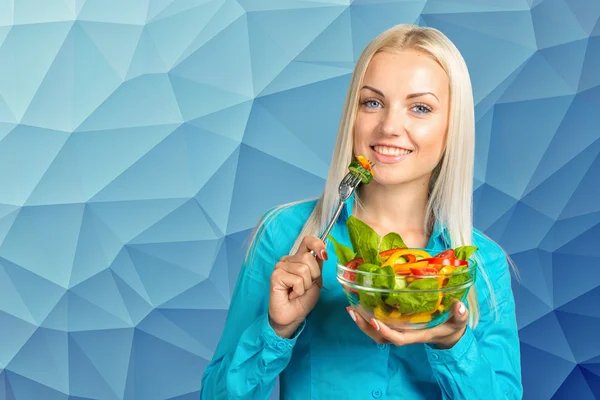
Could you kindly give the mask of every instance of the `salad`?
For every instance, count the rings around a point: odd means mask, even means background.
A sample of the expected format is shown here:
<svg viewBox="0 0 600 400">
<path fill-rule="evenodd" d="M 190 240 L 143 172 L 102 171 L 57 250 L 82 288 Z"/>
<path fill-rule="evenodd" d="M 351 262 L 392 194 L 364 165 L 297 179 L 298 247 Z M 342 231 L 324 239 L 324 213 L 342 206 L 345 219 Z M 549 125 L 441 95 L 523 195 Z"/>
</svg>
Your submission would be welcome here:
<svg viewBox="0 0 600 400">
<path fill-rule="evenodd" d="M 461 300 L 473 282 L 475 269 L 469 259 L 478 248 L 474 246 L 462 246 L 433 255 L 421 249 L 408 248 L 398 233 L 389 233 L 382 238 L 369 226 L 357 218 L 351 217 L 346 221 L 352 248 L 343 245 L 330 235 L 339 263 L 343 266 L 343 274 L 338 273 L 338 279 L 344 288 L 352 304 L 372 314 L 378 319 L 404 323 L 426 323 L 448 311 L 455 301 Z"/>
</svg>

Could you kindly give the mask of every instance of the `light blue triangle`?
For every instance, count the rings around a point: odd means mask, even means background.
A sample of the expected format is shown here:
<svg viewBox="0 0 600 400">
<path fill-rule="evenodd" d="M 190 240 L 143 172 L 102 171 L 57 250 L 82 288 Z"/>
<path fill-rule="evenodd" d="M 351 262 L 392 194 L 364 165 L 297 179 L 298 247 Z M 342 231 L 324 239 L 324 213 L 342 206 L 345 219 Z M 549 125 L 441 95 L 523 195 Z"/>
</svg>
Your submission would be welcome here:
<svg viewBox="0 0 600 400">
<path fill-rule="evenodd" d="M 222 4 L 222 0 L 218 1 L 204 1 L 192 0 L 194 1 L 175 2 L 155 19 L 145 26 L 167 68 L 172 68 L 177 61 L 181 60 L 181 55 L 185 51 L 214 15 Z"/>
<path fill-rule="evenodd" d="M 326 174 L 328 169 L 328 164 L 315 153 L 313 146 L 309 146 L 302 141 L 297 133 L 292 132 L 265 107 L 265 103 L 262 99 L 255 102 L 250 115 L 243 142 L 248 145 L 314 175 L 326 178 Z"/>
<path fill-rule="evenodd" d="M 81 220 L 83 212 L 83 205 L 79 204 L 69 205 L 47 206 L 26 207 L 21 210 L 18 217 L 9 233 L 0 247 L 3 257 L 40 276 L 64 288 L 68 287 L 68 283 L 77 241 L 80 231 Z M 27 243 L 28 251 L 23 251 L 23 243 Z"/>
<path fill-rule="evenodd" d="M 222 162 L 219 168 L 203 186 L 195 197 L 197 202 L 205 211 L 214 220 L 221 232 L 226 232 L 234 187 L 235 178 L 239 156 L 239 150 L 236 150 L 228 159 Z"/>
<path fill-rule="evenodd" d="M 303 51 L 315 38 L 344 12 L 345 7 L 341 6 L 326 7 L 302 8 L 291 10 L 270 10 L 257 13 L 248 13 L 247 16 L 250 26 L 255 23 L 261 26 L 264 32 L 273 39 L 278 46 L 286 51 L 289 56 L 295 57 Z M 305 21 L 312 21 L 309 25 Z"/>
<path fill-rule="evenodd" d="M 179 77 L 175 75 L 170 75 L 170 79 L 172 83 L 173 89 L 180 106 L 180 111 L 185 121 L 189 121 L 227 108 L 245 103 L 252 100 L 251 98 L 234 92 L 229 92 L 215 86 L 210 86 Z"/>
<path fill-rule="evenodd" d="M 80 396 L 87 400 L 89 398 L 103 398 L 110 399 L 121 398 L 120 394 L 113 389 L 102 375 L 100 370 L 84 352 L 79 345 L 73 338 L 73 336 L 80 333 L 69 333 L 69 349 L 68 354 L 70 366 L 69 371 L 69 376 L 71 381 L 70 388 L 70 393 Z M 115 343 L 105 343 L 98 347 L 105 351 L 109 352 Z M 86 332 L 81 334 L 90 334 Z"/>
<path fill-rule="evenodd" d="M 248 101 L 243 103 L 222 109 L 190 121 L 187 123 L 218 135 L 226 137 L 238 142 L 242 141 L 250 113 L 253 105 L 253 101 Z"/>
<path fill-rule="evenodd" d="M 7 278 L 7 283 L 12 283 L 18 291 L 18 295 L 23 301 L 33 319 L 32 323 L 40 325 L 44 320 L 56 306 L 65 292 L 65 288 L 57 285 L 46 279 L 19 266 L 7 260 L 0 259 L 0 264 L 3 268 Z M 66 325 L 54 329 L 66 329 Z M 10 310 L 10 307 L 4 310 Z"/>
<path fill-rule="evenodd" d="M 38 328 L 22 347 L 8 365 L 7 368 L 11 371 L 22 375 L 41 384 L 62 392 L 67 394 L 69 390 L 68 357 L 68 352 L 67 333 L 43 328 Z M 38 361 L 34 363 L 30 362 L 33 359 Z"/>
<path fill-rule="evenodd" d="M 73 291 L 68 291 L 68 302 L 69 316 L 68 320 L 69 332 L 115 329 L 133 328 L 132 324 L 128 314 L 123 319 L 119 316 L 115 315 L 111 312 L 97 306 Z"/>
<path fill-rule="evenodd" d="M 212 17 L 207 23 L 202 30 L 196 37 L 190 46 L 185 50 L 180 58 L 180 61 L 186 59 L 191 55 L 204 46 L 207 42 L 211 40 L 232 23 L 240 18 L 245 18 L 245 11 L 237 1 L 226 1 Z M 244 36 L 248 37 L 248 33 Z"/>
<path fill-rule="evenodd" d="M 88 207 L 105 225 L 111 229 L 122 243 L 127 243 L 146 229 L 184 203 L 188 199 L 155 199 L 143 201 L 111 201 L 103 202 L 94 200 L 86 204 L 86 211 Z"/>
<path fill-rule="evenodd" d="M 22 25 L 53 22 L 71 21 L 75 19 L 75 15 L 74 10 L 69 7 L 66 1 L 62 0 L 28 0 L 27 3 L 14 3 L 13 25 Z"/>
<path fill-rule="evenodd" d="M 563 0 L 547 0 L 542 2 L 531 8 L 531 17 L 536 36 L 537 47 L 541 49 L 586 38 L 588 36 Z"/>
<path fill-rule="evenodd" d="M 170 6 L 177 0 L 155 0 L 148 3 L 148 11 L 146 17 L 146 21 L 147 23 L 151 21 L 160 14 L 166 10 L 170 8 Z"/>
<path fill-rule="evenodd" d="M 37 324 L 32 315 L 19 292 L 19 288 L 12 281 L 9 275 L 4 271 L 3 262 L 0 258 L 0 310 L 10 310 L 10 314 L 20 319 L 32 324 Z"/>
<path fill-rule="evenodd" d="M 153 74 L 164 73 L 168 71 L 163 60 L 161 58 L 154 42 L 150 35 L 146 26 L 144 26 L 128 69 L 126 77 L 129 80 L 147 74 Z"/>
<path fill-rule="evenodd" d="M 72 22 L 59 22 L 48 24 L 18 25 L 13 26 L 0 49 L 0 91 L 5 102 L 10 105 L 13 114 L 19 122 L 23 116 L 63 43 L 73 24 Z M 22 48 L 22 43 L 28 43 L 26 51 Z"/>
<path fill-rule="evenodd" d="M 193 272 L 150 255 L 137 248 L 137 245 L 127 245 L 129 255 L 154 307 L 156 307 L 169 300 L 203 280 L 201 276 L 200 272 Z"/>
<path fill-rule="evenodd" d="M 556 71 L 567 83 L 573 91 L 577 91 L 579 84 L 587 47 L 588 40 L 580 40 L 540 50 L 539 52 L 548 63 L 550 67 Z"/>
<path fill-rule="evenodd" d="M 100 22 L 136 25 L 144 25 L 146 21 L 146 15 L 148 11 L 149 0 L 129 0 L 124 2 L 119 0 L 86 0 L 85 4 L 82 6 L 78 15 L 78 20 L 84 20 Z"/>
<path fill-rule="evenodd" d="M 248 98 L 253 97 L 252 79 L 249 44 L 247 37 L 248 27 L 245 18 L 240 18 L 220 32 L 212 39 L 172 69 L 170 74 L 211 86 L 215 86 L 227 91 L 239 94 Z M 230 49 L 237 49 L 233 53 Z"/>
<path fill-rule="evenodd" d="M 162 254 L 160 246 L 175 243 L 184 243 L 212 241 L 216 241 L 218 237 L 212 230 L 198 203 L 193 199 L 191 199 L 163 218 L 147 229 L 131 241 L 130 244 L 153 244 L 159 253 L 155 253 L 151 247 L 144 250 L 146 253 L 154 255 L 161 258 L 159 254 Z M 186 257 L 185 252 L 181 254 L 177 251 L 170 252 L 175 258 L 162 258 L 165 260 L 180 265 L 184 265 L 175 261 L 179 257 Z M 212 257 L 207 254 L 208 259 Z"/>
<path fill-rule="evenodd" d="M 520 198 L 523 194 L 540 161 L 543 157 L 552 139 L 548 132 L 556 132 L 573 99 L 572 95 L 546 99 L 534 100 L 527 102 L 508 103 L 495 106 L 495 125 L 490 147 L 491 151 L 488 157 L 487 183 L 515 198 Z M 519 169 L 505 169 L 504 165 L 518 163 Z"/>
<path fill-rule="evenodd" d="M 147 75 L 126 82 L 122 85 L 100 106 L 78 127 L 77 131 L 85 131 L 134 127 L 175 124 L 182 122 L 182 117 L 168 77 L 164 75 Z"/>
<path fill-rule="evenodd" d="M 143 30 L 143 26 L 120 24 L 108 24 L 86 21 L 77 22 L 80 27 L 93 42 L 95 46 L 106 60 L 117 73 L 122 80 L 126 80 L 125 79 Z"/>
<path fill-rule="evenodd" d="M 340 77 L 345 77 L 349 78 L 354 70 L 350 68 L 343 68 L 321 65 L 305 62 L 292 62 L 276 77 L 273 80 L 260 94 L 262 96 L 280 92 L 302 86 L 309 85 L 330 79 Z"/>
<path fill-rule="evenodd" d="M 352 37 L 351 14 L 351 8 L 348 8 L 343 12 L 333 21 L 295 58 L 295 61 L 305 62 L 324 61 L 350 62 L 353 63 L 354 59 L 354 54 L 351 37 Z M 254 49 L 252 49 L 252 54 L 254 57 Z M 331 45 L 335 42 L 335 46 Z"/>
<path fill-rule="evenodd" d="M 86 332 L 74 332 L 70 334 L 71 339 L 76 343 L 105 381 L 109 385 L 113 392 L 122 397 L 125 390 L 127 375 L 132 349 L 132 345 L 134 333 L 133 329 L 126 329 L 124 330 L 109 330 Z"/>
<path fill-rule="evenodd" d="M 146 316 L 152 309 L 152 303 L 143 283 L 130 258 L 126 247 L 125 246 L 112 263 L 110 268 L 113 274 L 115 281 L 128 308 L 131 319 L 134 323 L 138 323 L 140 319 Z"/>
<path fill-rule="evenodd" d="M 572 88 L 554 69 L 549 66 L 547 61 L 540 53 L 536 53 L 529 59 L 524 67 L 519 74 L 513 81 L 511 85 L 498 100 L 497 104 L 523 101 L 563 96 L 574 95 L 576 92 L 576 88 Z"/>
</svg>

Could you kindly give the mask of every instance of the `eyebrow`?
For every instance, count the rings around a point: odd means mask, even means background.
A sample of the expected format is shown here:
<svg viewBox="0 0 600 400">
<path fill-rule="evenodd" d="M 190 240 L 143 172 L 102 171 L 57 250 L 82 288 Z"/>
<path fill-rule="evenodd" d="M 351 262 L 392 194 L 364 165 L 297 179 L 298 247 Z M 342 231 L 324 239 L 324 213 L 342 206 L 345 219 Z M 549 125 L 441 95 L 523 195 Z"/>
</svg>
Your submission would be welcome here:
<svg viewBox="0 0 600 400">
<path fill-rule="evenodd" d="M 431 92 L 420 92 L 418 93 L 413 93 L 408 95 L 407 98 L 408 99 L 419 97 L 427 95 L 431 95 L 437 99 L 439 102 L 439 100 L 435 94 Z M 384 98 L 385 98 L 385 95 L 379 90 L 367 85 L 364 85 L 362 89 L 368 89 L 378 94 Z"/>
</svg>

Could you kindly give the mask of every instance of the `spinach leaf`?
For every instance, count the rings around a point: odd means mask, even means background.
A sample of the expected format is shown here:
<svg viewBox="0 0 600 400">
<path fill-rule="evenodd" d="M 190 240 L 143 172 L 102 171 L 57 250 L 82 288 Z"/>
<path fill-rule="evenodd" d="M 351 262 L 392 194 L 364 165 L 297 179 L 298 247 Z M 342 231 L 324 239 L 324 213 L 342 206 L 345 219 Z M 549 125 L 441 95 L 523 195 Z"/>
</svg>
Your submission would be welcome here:
<svg viewBox="0 0 600 400">
<path fill-rule="evenodd" d="M 456 268 L 454 272 L 459 274 L 451 276 L 447 283 L 446 288 L 459 286 L 466 282 L 469 278 L 469 274 L 466 266 L 462 266 Z M 455 301 L 460 301 L 465 293 L 469 289 L 460 289 L 462 290 L 450 291 L 446 292 L 442 300 L 442 304 L 445 310 L 449 309 Z M 460 272 L 464 271 L 464 273 L 461 273 Z"/>
<path fill-rule="evenodd" d="M 337 242 L 330 234 L 328 238 L 332 241 L 334 248 L 335 253 L 339 261 L 342 265 L 346 265 L 351 260 L 355 258 L 355 254 L 353 250 L 346 246 Z"/>
<path fill-rule="evenodd" d="M 381 261 L 378 250 L 379 244 L 381 240 L 380 236 L 370 227 L 365 223 L 357 218 L 350 216 L 346 222 L 351 243 L 355 252 L 362 257 L 365 263 L 381 265 Z"/>
<path fill-rule="evenodd" d="M 455 249 L 455 255 L 457 259 L 465 260 L 466 261 L 472 254 L 474 252 L 478 249 L 476 246 L 462 246 Z"/>
<path fill-rule="evenodd" d="M 434 310 L 439 299 L 439 292 L 419 292 L 422 290 L 430 290 L 439 288 L 439 284 L 436 278 L 425 278 L 415 280 L 402 291 L 390 294 L 386 300 L 387 304 L 398 308 L 399 312 L 403 314 L 407 314 L 420 313 Z"/>
<path fill-rule="evenodd" d="M 407 247 L 400 235 L 394 232 L 390 232 L 384 236 L 381 242 L 380 248 L 379 250 L 380 252 L 392 249 L 399 248 L 407 248 Z"/>
</svg>

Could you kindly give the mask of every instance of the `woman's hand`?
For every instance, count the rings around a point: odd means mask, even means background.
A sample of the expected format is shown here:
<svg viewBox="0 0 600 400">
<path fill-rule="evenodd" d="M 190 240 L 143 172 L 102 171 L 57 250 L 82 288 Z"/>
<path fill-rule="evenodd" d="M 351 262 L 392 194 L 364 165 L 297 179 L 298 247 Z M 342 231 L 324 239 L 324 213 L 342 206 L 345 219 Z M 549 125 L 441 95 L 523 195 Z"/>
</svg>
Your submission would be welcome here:
<svg viewBox="0 0 600 400">
<path fill-rule="evenodd" d="M 294 256 L 283 256 L 276 265 L 270 282 L 269 317 L 271 326 L 280 337 L 290 338 L 316 304 L 320 294 L 322 262 L 327 259 L 326 244 L 318 238 L 308 236 L 303 238 L 298 251 Z M 317 254 L 317 259 L 310 253 L 311 249 Z"/>
<path fill-rule="evenodd" d="M 436 348 L 443 349 L 448 349 L 454 346 L 464 334 L 468 320 L 468 312 L 463 303 L 458 302 L 454 306 L 453 316 L 446 322 L 430 329 L 397 331 L 390 328 L 380 321 L 373 319 L 368 322 L 357 313 L 354 312 L 350 306 L 347 309 L 350 315 L 360 328 L 377 343 L 389 344 L 389 343 L 401 346 L 408 344 L 423 343 L 433 344 Z"/>
</svg>

